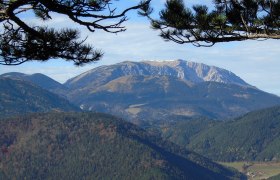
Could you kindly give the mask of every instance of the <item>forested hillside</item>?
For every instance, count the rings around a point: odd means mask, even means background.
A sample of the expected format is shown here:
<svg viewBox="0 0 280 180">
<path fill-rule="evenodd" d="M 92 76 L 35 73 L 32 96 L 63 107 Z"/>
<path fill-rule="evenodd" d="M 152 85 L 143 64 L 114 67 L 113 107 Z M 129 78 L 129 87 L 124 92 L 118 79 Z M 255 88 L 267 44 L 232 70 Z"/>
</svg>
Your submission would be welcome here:
<svg viewBox="0 0 280 180">
<path fill-rule="evenodd" d="M 63 97 L 66 97 L 67 93 L 69 93 L 67 87 L 61 84 L 55 80 L 43 74 L 39 73 L 31 74 L 32 75 L 15 72 L 9 72 L 11 73 L 7 73 L 0 75 L 0 77 L 5 77 L 13 79 L 17 79 L 27 81 L 32 83 L 44 89 L 59 95 Z"/>
<path fill-rule="evenodd" d="M 80 111 L 79 108 L 71 104 L 65 99 L 62 98 L 57 95 L 50 92 L 36 85 L 31 83 L 24 80 L 6 78 L 0 77 L 0 118 L 17 115 L 24 114 L 31 112 L 37 112 L 60 111 Z"/>
<path fill-rule="evenodd" d="M 280 174 L 269 178 L 268 180 L 279 180 L 280 178 Z"/>
<path fill-rule="evenodd" d="M 177 120 L 171 118 L 170 123 L 158 124 L 153 124 L 154 128 L 161 133 L 162 137 L 194 151 L 216 161 L 278 161 L 280 158 L 280 106 L 270 108 L 252 112 L 230 121 L 216 121 L 204 118 L 197 118 L 191 119 L 185 118 Z"/>
<path fill-rule="evenodd" d="M 37 114 L 7 119 L 0 121 L 0 145 L 1 149 L 0 156 L 0 179 L 88 179 L 199 179 L 213 179 L 244 178 L 241 174 L 234 172 L 219 165 L 197 154 L 183 149 L 171 143 L 162 140 L 158 137 L 152 135 L 132 124 L 128 123 L 109 115 L 90 113 L 49 113 L 47 114 Z"/>
<path fill-rule="evenodd" d="M 195 136 L 208 129 L 217 125 L 222 122 L 221 121 L 217 121 L 210 119 L 202 117 L 192 118 L 182 117 L 178 119 L 175 117 L 170 117 L 169 122 L 168 119 L 165 123 L 161 124 L 153 124 L 149 127 L 151 127 L 161 134 L 163 138 L 180 145 L 186 147 Z"/>
<path fill-rule="evenodd" d="M 200 134 L 192 139 L 188 147 L 197 152 L 217 161 L 238 161 L 242 160 L 255 161 L 266 161 L 275 160 L 275 161 L 280 159 L 280 107 L 274 107 L 268 109 L 252 112 L 245 115 L 232 121 L 221 123 L 213 127 L 201 132 Z"/>
</svg>

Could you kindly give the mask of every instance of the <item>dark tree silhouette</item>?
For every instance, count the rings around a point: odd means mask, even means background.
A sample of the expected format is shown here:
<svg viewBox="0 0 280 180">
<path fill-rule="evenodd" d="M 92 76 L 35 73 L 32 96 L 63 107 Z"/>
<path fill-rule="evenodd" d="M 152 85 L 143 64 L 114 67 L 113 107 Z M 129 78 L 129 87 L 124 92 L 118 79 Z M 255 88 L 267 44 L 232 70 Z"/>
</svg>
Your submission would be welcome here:
<svg viewBox="0 0 280 180">
<path fill-rule="evenodd" d="M 152 28 L 161 32 L 160 35 L 163 39 L 173 41 L 180 44 L 191 43 L 196 46 L 212 46 L 216 43 L 225 42 L 250 40 L 280 39 L 280 2 L 277 0 L 214 0 L 212 9 L 204 5 L 196 5 L 191 8 L 189 8 L 184 4 L 182 0 L 167 0 L 166 4 L 164 9 L 160 11 L 160 16 L 159 20 L 156 20 L 151 17 L 152 10 L 148 5 L 143 7 L 140 14 L 146 16 L 151 20 Z"/>
<path fill-rule="evenodd" d="M 89 31 L 93 32 L 98 29 L 102 30 L 109 33 L 116 33 L 125 31 L 125 27 L 121 24 L 127 20 L 126 13 L 131 10 L 135 10 L 148 5 L 151 0 L 142 0 L 138 5 L 122 10 L 117 10 L 117 0 L 0 0 L 0 22 L 2 26 L 0 34 L 0 64 L 7 65 L 17 65 L 31 60 L 44 61 L 54 58 L 61 58 L 67 60 L 74 61 L 75 64 L 78 65 L 99 60 L 102 56 L 102 52 L 94 49 L 92 45 L 86 44 L 85 40 L 81 40 L 79 34 L 79 30 L 69 29 L 62 29 L 58 30 L 53 28 L 49 28 L 40 24 L 33 26 L 30 25 L 23 20 L 22 14 L 31 13 L 41 20 L 52 20 L 52 13 L 56 13 L 64 15 L 74 22 L 82 26 L 86 26 Z"/>
</svg>

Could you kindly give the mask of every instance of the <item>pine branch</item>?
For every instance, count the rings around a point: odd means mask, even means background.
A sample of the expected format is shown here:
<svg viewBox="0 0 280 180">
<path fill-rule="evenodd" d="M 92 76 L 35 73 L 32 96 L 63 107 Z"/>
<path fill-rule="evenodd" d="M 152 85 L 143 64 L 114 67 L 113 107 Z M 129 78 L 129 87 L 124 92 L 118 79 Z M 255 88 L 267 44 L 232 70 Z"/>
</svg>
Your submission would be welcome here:
<svg viewBox="0 0 280 180">
<path fill-rule="evenodd" d="M 86 27 L 92 32 L 99 29 L 109 33 L 116 33 L 125 31 L 125 27 L 121 25 L 127 20 L 126 14 L 130 11 L 138 9 L 149 4 L 151 0 L 145 0 L 136 5 L 123 10 L 120 13 L 116 14 L 116 8 L 110 8 L 114 0 L 86 0 L 74 0 L 76 1 L 68 0 L 4 0 L 0 2 L 0 21 L 3 25 L 3 29 L 0 35 L 0 54 L 3 58 L 0 60 L 0 64 L 7 65 L 18 65 L 32 60 L 41 61 L 46 61 L 53 58 L 61 58 L 69 61 L 73 61 L 75 65 L 81 65 L 100 60 L 103 54 L 101 51 L 94 49 L 92 45 L 86 44 L 84 40 L 80 40 L 79 34 L 77 30 L 65 29 L 60 30 L 50 29 L 41 25 L 31 26 L 22 20 L 20 14 L 24 12 L 33 12 L 36 17 L 45 20 L 51 20 L 51 12 L 66 15 L 73 22 Z"/>
</svg>

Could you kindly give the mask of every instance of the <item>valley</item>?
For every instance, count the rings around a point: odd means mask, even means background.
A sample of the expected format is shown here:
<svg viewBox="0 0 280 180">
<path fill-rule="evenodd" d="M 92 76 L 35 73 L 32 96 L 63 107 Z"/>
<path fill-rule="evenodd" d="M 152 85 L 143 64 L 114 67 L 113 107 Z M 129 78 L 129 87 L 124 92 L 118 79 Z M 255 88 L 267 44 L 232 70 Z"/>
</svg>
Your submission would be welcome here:
<svg viewBox="0 0 280 180">
<path fill-rule="evenodd" d="M 235 171 L 213 162 L 206 158 L 193 152 L 189 151 L 148 132 L 132 124 L 118 118 L 109 115 L 97 113 L 70 113 L 55 112 L 51 113 L 40 113 L 0 120 L 0 132 L 2 136 L 0 138 L 0 179 L 32 179 L 36 177 L 36 179 L 97 179 L 101 178 L 116 179 L 207 179 L 245 179 L 245 176 Z"/>
<path fill-rule="evenodd" d="M 115 177 L 117 179 L 132 178 L 128 171 L 141 179 L 245 179 L 247 174 L 250 179 L 260 179 L 270 177 L 279 174 L 280 150 L 280 97 L 265 92 L 247 83 L 232 72 L 213 66 L 180 60 L 157 62 L 150 61 L 136 62 L 128 61 L 112 65 L 99 67 L 72 78 L 62 84 L 42 74 L 34 74 L 30 75 L 13 72 L 0 75 L 0 149 L 0 179 L 15 177 L 20 178 L 67 178 L 71 176 L 87 178 Z M 109 169 L 104 167 L 110 163 Z M 25 170 L 30 168 L 30 173 Z"/>
<path fill-rule="evenodd" d="M 198 117 L 203 116 L 211 119 L 224 120 L 234 118 L 254 110 L 280 105 L 280 98 L 275 95 L 267 93 L 247 83 L 232 72 L 216 67 L 198 63 L 180 60 L 158 62 L 154 61 L 132 62 L 128 61 L 112 65 L 98 67 L 70 79 L 62 84 L 42 74 L 38 74 L 28 75 L 20 73 L 9 73 L 3 74 L 0 76 L 15 79 L 19 79 L 33 83 L 42 88 L 65 98 L 71 103 L 85 111 L 90 111 L 108 113 L 125 119 L 131 122 L 157 121 L 163 121 L 171 117 L 177 116 Z"/>
<path fill-rule="evenodd" d="M 259 180 L 272 178 L 277 175 L 280 174 L 280 163 L 278 162 L 234 162 L 230 163 L 220 163 L 225 166 L 234 168 L 243 173 L 247 175 L 249 179 L 254 180 Z"/>
<path fill-rule="evenodd" d="M 157 126 L 156 130 L 165 138 L 169 140 L 194 151 L 216 161 L 230 162 L 241 161 L 280 161 L 280 106 L 273 107 L 248 113 L 238 118 L 227 121 L 215 121 L 207 119 L 183 119 L 177 122 L 171 123 L 166 123 Z"/>
</svg>

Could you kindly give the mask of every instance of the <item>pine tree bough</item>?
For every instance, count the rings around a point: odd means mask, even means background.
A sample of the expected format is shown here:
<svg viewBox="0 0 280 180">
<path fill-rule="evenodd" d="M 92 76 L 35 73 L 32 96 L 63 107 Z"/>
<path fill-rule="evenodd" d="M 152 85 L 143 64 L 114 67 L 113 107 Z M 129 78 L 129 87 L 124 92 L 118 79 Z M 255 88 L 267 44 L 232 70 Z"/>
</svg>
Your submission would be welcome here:
<svg viewBox="0 0 280 180">
<path fill-rule="evenodd" d="M 40 25 L 32 26 L 23 21 L 21 14 L 26 13 L 32 14 L 42 20 L 52 20 L 52 13 L 58 13 L 66 16 L 72 21 L 82 26 L 85 26 L 91 33 L 98 29 L 110 33 L 118 33 L 126 30 L 122 23 L 127 21 L 126 13 L 132 10 L 136 10 L 148 5 L 151 0 L 142 0 L 136 5 L 123 10 L 117 11 L 117 0 L 0 0 L 0 22 L 2 26 L 0 34 L 0 64 L 5 65 L 18 65 L 28 61 L 36 60 L 37 61 L 46 61 L 55 58 L 60 58 L 72 61 L 77 65 L 97 61 L 102 57 L 103 53 L 99 50 L 95 50 L 92 45 L 85 43 L 85 40 L 80 40 L 79 31 L 72 29 L 57 29 L 45 27 Z"/>
<path fill-rule="evenodd" d="M 151 18 L 152 9 L 149 5 L 143 6 L 140 14 L 149 18 L 153 29 L 161 31 L 160 36 L 164 39 L 168 41 L 170 40 L 180 44 L 191 43 L 196 46 L 205 46 L 207 47 L 212 46 L 217 43 L 224 42 L 252 40 L 280 39 L 280 2 L 277 0 L 214 0 L 213 5 L 211 9 L 204 5 L 196 5 L 191 8 L 189 8 L 184 4 L 182 0 L 167 0 L 165 7 L 160 13 L 160 17 L 159 20 Z"/>
</svg>

